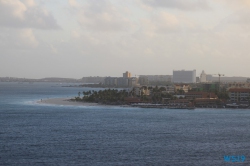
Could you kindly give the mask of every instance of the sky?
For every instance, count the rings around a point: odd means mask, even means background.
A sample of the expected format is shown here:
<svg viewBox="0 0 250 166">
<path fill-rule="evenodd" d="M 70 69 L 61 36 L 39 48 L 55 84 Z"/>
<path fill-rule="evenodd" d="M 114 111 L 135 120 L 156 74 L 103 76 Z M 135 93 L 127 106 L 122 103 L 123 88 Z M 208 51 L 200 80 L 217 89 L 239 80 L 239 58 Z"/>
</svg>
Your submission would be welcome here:
<svg viewBox="0 0 250 166">
<path fill-rule="evenodd" d="M 250 0 L 125 0 L 7 0 L 0 0 L 0 77 L 42 78 L 51 77 L 80 78 L 86 76 L 121 76 L 126 71 L 130 71 L 133 75 L 172 75 L 173 70 L 195 70 L 198 77 L 203 69 L 208 74 L 215 74 L 220 73 L 226 76 L 241 76 L 250 77 Z"/>
</svg>

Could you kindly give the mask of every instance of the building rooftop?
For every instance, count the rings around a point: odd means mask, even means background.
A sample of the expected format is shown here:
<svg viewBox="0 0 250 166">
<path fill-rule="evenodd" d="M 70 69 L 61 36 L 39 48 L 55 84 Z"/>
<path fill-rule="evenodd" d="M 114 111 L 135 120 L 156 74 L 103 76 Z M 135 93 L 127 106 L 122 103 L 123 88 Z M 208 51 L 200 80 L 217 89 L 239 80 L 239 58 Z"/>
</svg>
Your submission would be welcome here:
<svg viewBox="0 0 250 166">
<path fill-rule="evenodd" d="M 232 92 L 249 92 L 250 94 L 250 89 L 246 88 L 232 88 L 227 91 Z"/>
</svg>

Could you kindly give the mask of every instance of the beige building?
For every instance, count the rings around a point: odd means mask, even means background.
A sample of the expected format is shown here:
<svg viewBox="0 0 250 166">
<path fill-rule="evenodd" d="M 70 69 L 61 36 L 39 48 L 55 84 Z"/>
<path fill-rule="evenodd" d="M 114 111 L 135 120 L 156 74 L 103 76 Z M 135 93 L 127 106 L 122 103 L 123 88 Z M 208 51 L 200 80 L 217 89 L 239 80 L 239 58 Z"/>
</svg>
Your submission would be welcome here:
<svg viewBox="0 0 250 166">
<path fill-rule="evenodd" d="M 250 97 L 250 89 L 248 88 L 232 88 L 228 90 L 228 93 L 231 101 L 235 102 L 242 101 L 249 101 Z"/>
<path fill-rule="evenodd" d="M 175 91 L 179 90 L 183 90 L 186 94 L 189 90 L 190 89 L 192 88 L 188 85 L 184 84 L 183 84 L 178 84 L 174 85 L 175 87 Z"/>
<path fill-rule="evenodd" d="M 250 90 L 250 83 L 246 82 L 232 82 L 234 83 L 229 83 L 225 86 L 227 86 L 227 89 L 236 88 L 249 88 Z"/>
<path fill-rule="evenodd" d="M 149 89 L 145 89 L 141 87 L 135 87 L 134 91 L 135 89 L 135 93 L 137 96 L 146 95 L 146 96 L 150 95 L 150 90 Z"/>
<path fill-rule="evenodd" d="M 200 76 L 200 82 L 202 83 L 207 82 L 206 77 L 207 76 L 205 72 L 203 71 L 205 70 L 203 70 Z"/>
</svg>

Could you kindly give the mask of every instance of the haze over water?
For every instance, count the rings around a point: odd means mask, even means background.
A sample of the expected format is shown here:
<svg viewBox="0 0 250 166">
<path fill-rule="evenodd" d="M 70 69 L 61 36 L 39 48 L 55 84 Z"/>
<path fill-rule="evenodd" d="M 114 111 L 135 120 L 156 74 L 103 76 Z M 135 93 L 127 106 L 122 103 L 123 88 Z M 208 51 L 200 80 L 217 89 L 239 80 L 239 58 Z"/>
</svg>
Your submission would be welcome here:
<svg viewBox="0 0 250 166">
<path fill-rule="evenodd" d="M 250 115 L 250 110 L 210 109 L 180 110 L 109 107 L 59 106 L 39 105 L 34 101 L 47 98 L 76 96 L 78 92 L 88 89 L 82 88 L 68 88 L 55 84 L 45 84 L 39 83 L 29 84 L 7 83 L 0 83 L 0 154 L 0 165 L 198 165 L 217 165 L 226 164 L 223 159 L 224 155 L 245 155 L 246 159 L 245 164 L 249 163 L 250 133 L 249 121 Z"/>
</svg>

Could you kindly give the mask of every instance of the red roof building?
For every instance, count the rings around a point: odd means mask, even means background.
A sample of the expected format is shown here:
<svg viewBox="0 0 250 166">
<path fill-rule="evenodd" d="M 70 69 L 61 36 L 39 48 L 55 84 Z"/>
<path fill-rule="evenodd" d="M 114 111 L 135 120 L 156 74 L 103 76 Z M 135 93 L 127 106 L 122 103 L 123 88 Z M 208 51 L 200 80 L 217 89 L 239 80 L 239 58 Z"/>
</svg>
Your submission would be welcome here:
<svg viewBox="0 0 250 166">
<path fill-rule="evenodd" d="M 235 102 L 244 101 L 248 101 L 250 98 L 250 89 L 246 88 L 232 88 L 228 90 L 228 93 L 231 101 Z"/>
<path fill-rule="evenodd" d="M 191 99 L 202 98 L 217 98 L 216 94 L 212 92 L 187 92 L 185 95 L 187 99 Z"/>
<path fill-rule="evenodd" d="M 196 106 L 205 106 L 212 105 L 216 105 L 220 104 L 221 101 L 219 99 L 215 98 L 198 98 L 194 100 L 195 107 Z"/>
</svg>

